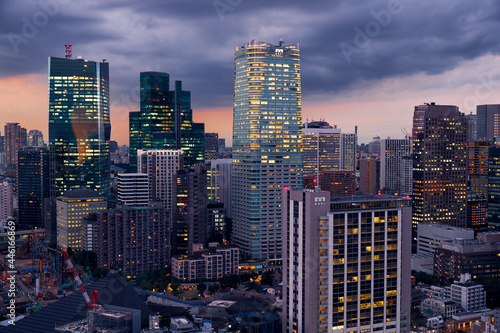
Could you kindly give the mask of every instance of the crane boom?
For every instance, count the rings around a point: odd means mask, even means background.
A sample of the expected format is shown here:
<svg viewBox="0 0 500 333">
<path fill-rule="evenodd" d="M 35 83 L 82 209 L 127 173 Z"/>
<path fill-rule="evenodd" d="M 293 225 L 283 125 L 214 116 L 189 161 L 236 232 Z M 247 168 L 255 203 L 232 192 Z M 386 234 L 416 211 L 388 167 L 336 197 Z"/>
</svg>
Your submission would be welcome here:
<svg viewBox="0 0 500 333">
<path fill-rule="evenodd" d="M 61 250 L 62 254 L 65 260 L 68 267 L 71 271 L 76 282 L 82 294 L 90 309 L 92 308 L 92 303 L 90 298 L 80 278 L 78 273 L 72 263 L 66 250 Z"/>
</svg>

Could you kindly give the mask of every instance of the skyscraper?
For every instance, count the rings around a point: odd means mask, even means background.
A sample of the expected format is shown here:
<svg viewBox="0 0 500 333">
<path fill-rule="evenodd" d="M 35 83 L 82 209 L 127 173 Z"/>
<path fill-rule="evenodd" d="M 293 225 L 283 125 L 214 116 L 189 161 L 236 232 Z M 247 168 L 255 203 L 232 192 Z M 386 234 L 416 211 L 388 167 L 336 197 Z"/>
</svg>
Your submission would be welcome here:
<svg viewBox="0 0 500 333">
<path fill-rule="evenodd" d="M 219 158 L 219 148 L 218 141 L 219 141 L 218 137 L 218 133 L 205 133 L 205 159 L 208 160 L 214 160 Z"/>
<path fill-rule="evenodd" d="M 306 122 L 303 126 L 303 159 L 304 175 L 314 175 L 318 178 L 320 177 L 320 172 L 326 170 L 340 169 L 341 163 L 341 130 L 333 127 L 324 121 L 314 121 L 312 122 Z M 316 181 L 320 184 L 320 178 Z"/>
<path fill-rule="evenodd" d="M 410 200 L 392 196 L 367 196 L 331 197 L 328 191 L 306 190 L 285 190 L 283 204 L 284 229 L 283 240 L 283 333 L 336 332 L 409 332 L 410 303 L 411 247 L 410 243 L 411 217 Z"/>
<path fill-rule="evenodd" d="M 357 162 L 357 133 L 342 133 L 341 138 L 341 169 L 348 170 L 356 170 Z"/>
<path fill-rule="evenodd" d="M 466 204 L 467 160 L 467 124 L 464 114 L 460 113 L 457 106 L 439 105 L 432 104 L 416 106 L 413 121 L 413 211 L 412 220 L 415 239 L 418 223 L 440 223 L 460 227 L 466 227 Z"/>
<path fill-rule="evenodd" d="M 44 205 L 50 203 L 45 201 L 55 196 L 54 179 L 54 152 L 52 148 L 46 147 L 35 147 L 24 147 L 19 150 L 18 157 L 17 177 L 18 185 L 19 224 L 26 228 L 44 228 L 45 211 Z"/>
<path fill-rule="evenodd" d="M 80 59 L 68 59 L 49 57 L 49 145 L 55 148 L 55 173 L 56 195 L 62 195 L 65 191 L 83 188 L 94 190 L 103 195 L 109 192 L 110 163 L 109 150 L 109 143 L 111 130 L 109 108 L 109 63 L 91 61 Z"/>
<path fill-rule="evenodd" d="M 300 57 L 298 45 L 286 45 L 281 41 L 276 45 L 253 40 L 235 50 L 233 129 L 233 202 L 232 207 L 233 229 L 233 240 L 245 256 L 252 258 L 260 258 L 275 259 L 281 257 L 282 240 L 281 215 L 281 204 L 282 188 L 287 186 L 302 187 L 302 138 Z"/>
<path fill-rule="evenodd" d="M 164 149 L 174 150 L 183 149 L 185 166 L 191 166 L 195 164 L 204 162 L 204 123 L 194 123 L 192 119 L 191 98 L 191 91 L 182 91 L 182 81 L 175 81 L 175 89 L 169 92 L 169 74 L 158 72 L 141 72 L 140 77 L 140 111 L 129 113 L 130 144 L 130 167 L 133 172 L 137 164 L 137 150 Z"/>
<path fill-rule="evenodd" d="M 489 105 L 477 105 L 477 138 L 479 139 L 486 138 L 491 139 L 500 137 L 500 104 L 493 104 Z"/>
</svg>

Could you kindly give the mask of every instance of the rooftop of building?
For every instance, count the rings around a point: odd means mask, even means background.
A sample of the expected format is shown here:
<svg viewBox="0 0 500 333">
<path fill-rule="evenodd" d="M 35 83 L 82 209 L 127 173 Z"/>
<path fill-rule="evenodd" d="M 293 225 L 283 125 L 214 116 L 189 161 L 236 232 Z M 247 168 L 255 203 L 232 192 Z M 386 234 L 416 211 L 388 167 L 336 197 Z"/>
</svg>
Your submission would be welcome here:
<svg viewBox="0 0 500 333">
<path fill-rule="evenodd" d="M 457 227 L 443 224 L 437 223 L 419 223 L 419 226 L 426 226 L 438 229 L 452 231 L 457 231 L 455 232 L 463 231 L 461 232 L 469 231 L 473 232 L 474 231 L 473 229 Z"/>
<path fill-rule="evenodd" d="M 100 198 L 105 199 L 104 197 L 100 196 L 98 192 L 96 191 L 85 189 L 78 189 L 76 190 L 72 190 L 64 192 L 65 193 L 61 196 L 57 198 L 62 200 L 67 199 L 75 199 L 94 198 Z"/>
</svg>

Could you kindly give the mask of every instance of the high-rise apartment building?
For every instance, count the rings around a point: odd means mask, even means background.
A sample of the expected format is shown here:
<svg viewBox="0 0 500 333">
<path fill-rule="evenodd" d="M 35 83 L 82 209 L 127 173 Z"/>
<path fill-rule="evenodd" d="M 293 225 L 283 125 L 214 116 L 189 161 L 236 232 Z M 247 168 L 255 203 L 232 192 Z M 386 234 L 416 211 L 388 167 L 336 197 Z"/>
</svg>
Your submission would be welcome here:
<svg viewBox="0 0 500 333">
<path fill-rule="evenodd" d="M 480 139 L 484 138 L 491 139 L 500 137 L 500 104 L 493 104 L 489 105 L 477 105 L 477 138 Z"/>
<path fill-rule="evenodd" d="M 55 148 L 55 177 L 56 195 L 63 195 L 66 191 L 84 188 L 97 191 L 101 196 L 109 192 L 110 182 L 110 164 L 109 145 L 111 129 L 109 103 L 109 63 L 91 61 L 80 59 L 68 59 L 49 57 L 49 145 Z"/>
<path fill-rule="evenodd" d="M 7 180 L 3 180 L 0 184 L 0 219 L 4 219 L 13 216 L 13 193 L 12 186 Z"/>
<path fill-rule="evenodd" d="M 468 168 L 467 212 L 467 227 L 472 228 L 477 231 L 484 231 L 487 229 L 486 216 L 486 212 L 488 193 L 488 157 L 489 149 L 492 145 L 492 141 L 489 139 L 480 139 L 476 141 L 469 141 L 467 146 Z"/>
<path fill-rule="evenodd" d="M 183 150 L 185 167 L 204 162 L 204 123 L 194 123 L 192 119 L 191 98 L 191 91 L 182 91 L 182 81 L 175 81 L 175 89 L 169 92 L 169 74 L 158 72 L 141 72 L 140 77 L 140 111 L 130 112 L 129 117 L 130 153 L 130 166 L 133 171 L 137 165 L 137 149 L 148 150 L 154 149 L 161 150 Z"/>
<path fill-rule="evenodd" d="M 54 175 L 55 168 L 54 161 L 54 148 L 30 146 L 21 148 L 18 153 L 17 177 L 18 185 L 18 190 L 19 224 L 27 229 L 36 228 L 44 228 L 45 222 L 45 213 L 46 207 L 50 202 L 50 198 L 55 198 Z"/>
<path fill-rule="evenodd" d="M 275 259 L 281 257 L 282 249 L 281 203 L 282 189 L 287 186 L 302 187 L 302 137 L 300 58 L 299 45 L 286 45 L 281 41 L 276 45 L 254 40 L 235 49 L 233 135 L 233 202 L 232 206 L 233 232 L 232 239 L 245 257 Z"/>
<path fill-rule="evenodd" d="M 18 152 L 21 147 L 26 146 L 26 129 L 22 128 L 18 123 L 6 123 L 5 128 L 4 144 L 5 148 L 5 162 L 10 166 L 17 166 L 17 156 Z"/>
<path fill-rule="evenodd" d="M 148 175 L 149 179 L 149 196 L 151 201 L 158 202 L 162 202 L 163 208 L 171 209 L 171 205 L 176 195 L 173 187 L 178 170 L 182 168 L 184 159 L 184 155 L 182 150 L 148 150 L 144 151 L 140 149 L 137 152 L 138 173 L 143 173 Z"/>
<path fill-rule="evenodd" d="M 412 143 L 411 139 L 408 135 L 405 139 L 393 139 L 389 138 L 380 140 L 380 188 L 387 190 L 393 193 L 402 194 L 403 183 L 402 170 L 403 162 L 402 164 L 402 159 L 406 157 L 411 157 L 412 149 Z"/>
<path fill-rule="evenodd" d="M 412 220 L 415 242 L 418 223 L 440 223 L 460 227 L 466 227 L 466 209 L 467 155 L 467 125 L 465 117 L 456 106 L 438 105 L 432 103 L 415 107 L 413 122 L 413 205 Z"/>
<path fill-rule="evenodd" d="M 193 167 L 184 168 L 178 171 L 174 178 L 173 191 L 175 198 L 171 206 L 172 216 L 172 255 L 192 255 L 193 244 L 198 243 L 204 244 L 208 239 L 208 233 L 209 229 L 207 211 L 207 176 L 206 167 L 202 164 L 198 164 Z"/>
<path fill-rule="evenodd" d="M 27 146 L 43 146 L 44 144 L 43 135 L 41 131 L 35 129 L 29 131 L 27 140 Z"/>
<path fill-rule="evenodd" d="M 320 182 L 320 172 L 324 170 L 329 170 L 340 169 L 341 161 L 341 130 L 331 126 L 324 121 L 305 122 L 302 129 L 303 141 L 303 161 L 304 175 L 315 175 L 318 183 Z"/>
<path fill-rule="evenodd" d="M 357 133 L 342 133 L 341 138 L 341 169 L 348 170 L 356 170 L 357 164 Z"/>
<path fill-rule="evenodd" d="M 500 231 L 500 146 L 496 145 L 489 147 L 488 154 L 488 183 L 487 206 L 487 225 L 489 230 L 494 231 Z"/>
<path fill-rule="evenodd" d="M 117 177 L 118 199 L 118 203 L 121 205 L 133 207 L 147 207 L 149 204 L 149 190 L 150 188 L 149 175 L 145 173 L 119 173 Z"/>
<path fill-rule="evenodd" d="M 285 190 L 283 202 L 284 233 L 283 238 L 283 333 L 336 332 L 409 332 L 410 309 L 411 205 L 410 200 L 392 196 L 368 196 L 330 197 L 329 192 L 314 190 Z"/>
<path fill-rule="evenodd" d="M 120 269 L 123 275 L 129 277 L 135 277 L 148 270 L 158 270 L 166 268 L 170 260 L 170 236 L 167 210 L 162 207 L 122 207 L 122 208 L 100 211 L 97 215 L 97 233 L 99 241 L 97 243 L 98 265 L 103 268 L 110 269 Z"/>
<path fill-rule="evenodd" d="M 86 190 L 73 190 L 65 193 L 64 196 L 57 197 L 56 207 L 57 213 L 57 246 L 60 248 L 66 249 L 70 247 L 74 250 L 81 249 L 81 232 L 82 220 L 88 217 L 90 213 L 93 213 L 107 208 L 107 202 L 105 198 L 99 195 L 96 191 Z"/>
</svg>

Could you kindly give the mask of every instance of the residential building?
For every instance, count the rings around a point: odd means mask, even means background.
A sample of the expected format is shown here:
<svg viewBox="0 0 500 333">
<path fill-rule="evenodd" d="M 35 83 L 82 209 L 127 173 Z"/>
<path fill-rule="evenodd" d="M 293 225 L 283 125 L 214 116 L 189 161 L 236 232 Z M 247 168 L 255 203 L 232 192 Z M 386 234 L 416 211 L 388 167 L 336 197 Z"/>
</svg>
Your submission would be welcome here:
<svg viewBox="0 0 500 333">
<path fill-rule="evenodd" d="M 18 123 L 6 123 L 4 128 L 5 130 L 4 140 L 5 152 L 5 156 L 6 164 L 12 167 L 17 167 L 17 156 L 18 152 L 21 147 L 26 146 L 26 129 L 22 128 Z"/>
<path fill-rule="evenodd" d="M 74 190 L 66 192 L 63 196 L 57 197 L 56 205 L 57 219 L 57 247 L 64 249 L 70 248 L 74 250 L 81 250 L 81 234 L 82 220 L 87 217 L 91 213 L 107 209 L 107 202 L 105 198 L 99 195 L 96 191 L 88 190 Z"/>
<path fill-rule="evenodd" d="M 401 162 L 401 186 L 400 195 L 405 195 L 410 196 L 412 195 L 413 185 L 413 160 L 411 156 L 409 157 L 402 157 Z"/>
<path fill-rule="evenodd" d="M 321 180 L 320 172 L 326 170 L 340 169 L 341 161 L 341 130 L 331 126 L 325 121 L 313 121 L 304 123 L 302 130 L 303 142 L 303 159 L 304 175 L 315 175 L 319 184 Z"/>
<path fill-rule="evenodd" d="M 99 237 L 98 248 L 98 265 L 103 268 L 110 269 L 120 269 L 123 275 L 129 277 L 135 277 L 146 271 L 164 269 L 168 265 L 170 258 L 170 247 L 169 221 L 166 209 L 160 206 L 152 207 L 123 207 L 112 210 L 102 210 L 97 215 L 97 228 Z"/>
<path fill-rule="evenodd" d="M 182 150 L 145 150 L 139 149 L 137 152 L 137 161 L 138 173 L 148 174 L 149 180 L 149 200 L 156 202 L 161 202 L 164 208 L 170 209 L 176 194 L 174 190 L 175 177 L 178 171 L 184 165 L 184 154 Z"/>
<path fill-rule="evenodd" d="M 43 134 L 41 131 L 34 129 L 29 131 L 27 141 L 27 146 L 44 146 Z"/>
<path fill-rule="evenodd" d="M 500 137 L 500 104 L 490 104 L 488 105 L 478 105 L 476 110 L 477 118 L 477 138 L 480 139 L 486 138 L 487 139 L 492 139 Z"/>
<path fill-rule="evenodd" d="M 12 186 L 7 180 L 3 180 L 0 184 L 0 219 L 5 219 L 13 216 L 13 197 L 12 199 L 13 193 Z"/>
<path fill-rule="evenodd" d="M 455 314 L 460 312 L 463 310 L 460 305 L 447 298 L 440 298 L 435 297 L 431 298 L 427 298 L 422 301 L 419 308 L 423 311 L 429 310 L 433 313 L 437 314 L 445 318 L 451 318 Z"/>
<path fill-rule="evenodd" d="M 207 173 L 204 164 L 198 164 L 193 167 L 185 168 L 179 170 L 176 175 L 172 189 L 174 196 L 174 200 L 171 206 L 172 216 L 172 255 L 192 255 L 193 244 L 198 243 L 204 244 L 208 239 L 208 231 L 209 231 L 207 211 Z"/>
<path fill-rule="evenodd" d="M 286 45 L 281 41 L 276 45 L 254 40 L 235 49 L 233 138 L 232 213 L 233 225 L 232 240 L 246 258 L 277 259 L 282 255 L 282 213 L 281 209 L 282 191 L 284 187 L 302 187 L 302 128 L 301 105 L 300 53 L 298 45 Z"/>
<path fill-rule="evenodd" d="M 283 332 L 349 332 L 353 330 L 367 332 L 381 331 L 388 332 L 409 332 L 410 299 L 411 213 L 410 200 L 399 197 L 381 195 L 337 197 L 331 197 L 328 191 L 306 190 L 284 190 L 283 207 L 284 228 L 283 237 Z"/>
<path fill-rule="evenodd" d="M 99 237 L 97 215 L 96 213 L 91 213 L 86 217 L 82 219 L 81 226 L 81 250 L 86 251 L 98 252 L 99 246 Z"/>
<path fill-rule="evenodd" d="M 456 106 L 439 105 L 431 104 L 416 106 L 413 121 L 413 208 L 412 212 L 413 238 L 416 244 L 416 236 L 418 223 L 440 223 L 460 227 L 466 227 L 466 216 L 467 150 L 467 125 L 465 117 Z"/>
<path fill-rule="evenodd" d="M 32 146 L 21 148 L 18 153 L 17 178 L 18 188 L 18 209 L 19 224 L 24 228 L 28 229 L 35 228 L 44 228 L 46 216 L 45 215 L 46 206 L 51 198 L 55 198 L 55 170 L 54 149 L 47 147 Z"/>
<path fill-rule="evenodd" d="M 122 205 L 134 207 L 147 207 L 149 204 L 149 186 L 150 188 L 149 175 L 146 173 L 119 173 L 117 177 L 118 199 L 118 203 Z"/>
<path fill-rule="evenodd" d="M 380 189 L 384 189 L 390 192 L 401 195 L 403 187 L 402 167 L 403 167 L 402 159 L 404 158 L 411 157 L 412 151 L 412 139 L 407 135 L 405 139 L 395 139 L 389 138 L 380 140 Z"/>
<path fill-rule="evenodd" d="M 220 237 L 220 239 L 226 239 L 226 220 L 225 222 L 226 214 L 226 210 L 223 203 L 219 202 L 208 202 L 207 207 L 207 238 L 209 239 L 215 237 Z"/>
<path fill-rule="evenodd" d="M 75 59 L 49 57 L 49 145 L 55 148 L 55 181 L 56 195 L 63 195 L 66 191 L 84 188 L 96 191 L 101 195 L 109 194 L 110 178 L 110 162 L 109 145 L 111 129 L 109 105 L 109 63 Z"/>
<path fill-rule="evenodd" d="M 184 166 L 191 166 L 195 164 L 204 162 L 204 123 L 193 123 L 191 104 L 191 92 L 182 90 L 182 81 L 175 81 L 174 90 L 170 91 L 169 74 L 167 73 L 149 71 L 140 73 L 140 111 L 130 112 L 129 117 L 130 165 L 132 170 L 136 167 L 138 150 L 166 150 L 182 150 L 184 154 Z"/>
</svg>

